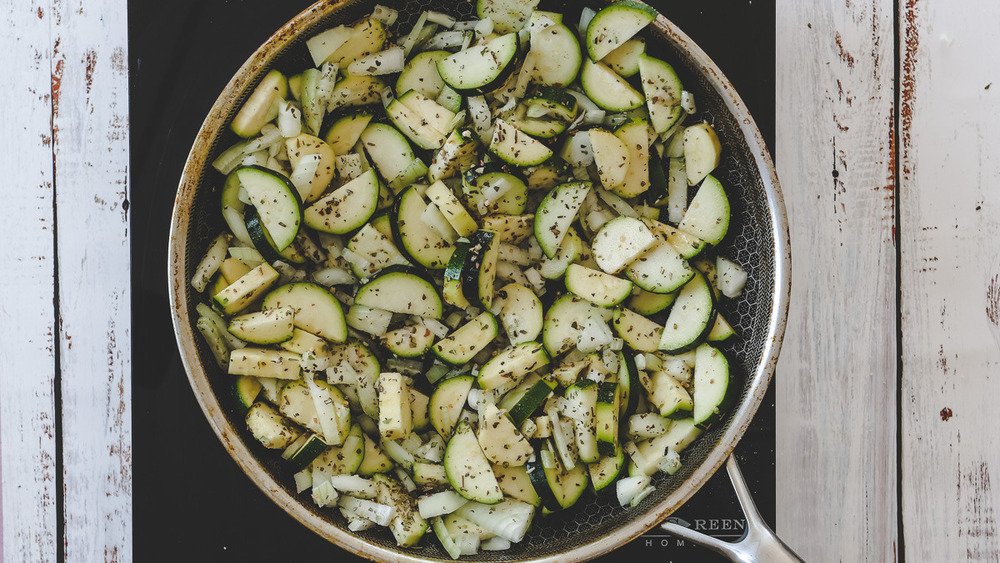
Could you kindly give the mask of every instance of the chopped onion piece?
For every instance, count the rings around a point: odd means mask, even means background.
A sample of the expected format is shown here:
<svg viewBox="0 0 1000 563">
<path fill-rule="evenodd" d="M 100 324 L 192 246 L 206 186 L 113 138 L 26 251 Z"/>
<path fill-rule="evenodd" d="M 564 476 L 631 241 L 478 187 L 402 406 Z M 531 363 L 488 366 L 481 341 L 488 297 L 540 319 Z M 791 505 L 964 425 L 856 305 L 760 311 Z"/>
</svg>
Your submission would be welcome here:
<svg viewBox="0 0 1000 563">
<path fill-rule="evenodd" d="M 331 267 L 315 271 L 312 275 L 312 279 L 317 283 L 328 287 L 336 285 L 354 284 L 357 280 L 352 273 L 345 269 L 336 267 Z"/>
<path fill-rule="evenodd" d="M 602 200 L 606 203 L 620 215 L 636 218 L 640 216 L 629 203 L 619 196 L 599 186 L 595 186 L 595 190 Z"/>
<path fill-rule="evenodd" d="M 362 517 L 372 521 L 381 526 L 387 526 L 394 516 L 396 511 L 395 507 L 390 506 L 355 497 L 345 495 L 340 497 L 338 504 Z"/>
<path fill-rule="evenodd" d="M 301 133 L 302 125 L 300 109 L 294 104 L 289 102 L 281 102 L 279 108 L 277 125 L 281 136 L 286 138 L 295 137 Z"/>
<path fill-rule="evenodd" d="M 454 243 L 458 238 L 458 234 L 454 229 L 440 210 L 433 202 L 428 202 L 424 210 L 421 215 L 421 222 L 422 222 L 440 235 L 444 239 L 450 243 Z"/>
<path fill-rule="evenodd" d="M 395 98 L 395 94 L 390 86 L 387 86 L 381 90 L 381 96 L 383 107 L 387 107 Z"/>
<path fill-rule="evenodd" d="M 680 103 L 681 108 L 688 114 L 692 114 L 696 113 L 696 109 L 694 95 L 690 92 L 686 90 L 682 90 L 682 93 Z"/>
<path fill-rule="evenodd" d="M 545 285 L 545 280 L 538 270 L 533 267 L 523 271 L 525 277 L 529 282 L 535 291 L 540 295 L 544 293 Z"/>
<path fill-rule="evenodd" d="M 716 266 L 718 274 L 717 283 L 718 288 L 723 295 L 730 298 L 735 298 L 740 296 L 748 278 L 747 272 L 740 266 L 734 262 L 722 256 L 718 256 L 716 262 Z"/>
<path fill-rule="evenodd" d="M 311 183 L 315 176 L 322 159 L 321 154 L 309 154 L 301 157 L 294 167 L 290 178 L 289 178 L 298 191 L 298 192 L 303 201 L 310 192 L 312 188 Z M 290 140 L 289 142 L 295 142 Z"/>
<path fill-rule="evenodd" d="M 480 543 L 480 549 L 487 551 L 501 551 L 509 549 L 512 544 L 509 540 L 500 536 L 495 536 Z"/>
<path fill-rule="evenodd" d="M 451 330 L 449 327 L 436 319 L 424 318 L 421 321 L 424 326 L 439 338 L 445 338 Z"/>
<path fill-rule="evenodd" d="M 379 52 L 373 53 L 355 60 L 349 65 L 348 70 L 349 74 L 354 75 L 365 75 L 374 76 L 397 73 L 403 70 L 404 66 L 404 52 L 402 47 L 394 46 Z"/>
<path fill-rule="evenodd" d="M 581 13 L 578 27 L 579 35 L 586 38 L 587 30 L 591 21 L 596 14 L 596 11 L 588 7 L 584 7 Z"/>
<path fill-rule="evenodd" d="M 466 37 L 466 31 L 449 30 L 440 32 L 431 37 L 422 47 L 426 50 L 437 50 L 457 48 L 461 47 Z"/>
<path fill-rule="evenodd" d="M 342 506 L 339 507 L 341 513 L 347 521 L 349 530 L 355 532 L 364 531 L 373 528 L 376 524 L 373 522 Z"/>
<path fill-rule="evenodd" d="M 296 487 L 296 492 L 301 493 L 312 487 L 312 478 L 310 470 L 308 468 L 294 474 L 293 476 Z"/>
<path fill-rule="evenodd" d="M 411 493 L 415 491 L 417 487 L 415 483 L 411 477 L 406 473 L 406 471 L 399 467 L 396 467 L 394 471 L 406 490 Z"/>
<path fill-rule="evenodd" d="M 616 485 L 616 492 L 619 503 L 623 506 L 629 506 L 637 495 L 648 486 L 651 480 L 649 476 L 637 476 L 633 477 L 626 477 L 619 480 Z"/>
<path fill-rule="evenodd" d="M 340 496 L 338 492 L 331 486 L 329 482 L 324 482 L 320 484 L 312 487 L 312 498 L 316 505 L 322 508 L 333 505 L 337 502 Z"/>
<path fill-rule="evenodd" d="M 337 78 L 339 71 L 339 64 L 326 62 L 320 67 L 321 75 L 316 87 L 316 98 L 322 102 L 320 108 L 325 108 L 330 105 Z"/>
<path fill-rule="evenodd" d="M 346 360 L 342 360 L 341 362 L 326 369 L 326 374 L 328 383 L 335 384 L 352 385 L 356 385 L 358 381 L 358 374 L 351 364 Z"/>
<path fill-rule="evenodd" d="M 219 235 L 215 238 L 207 251 L 195 269 L 195 273 L 191 281 L 191 285 L 199 292 L 204 292 L 207 286 L 225 259 L 229 242 L 229 236 L 224 233 Z"/>
<path fill-rule="evenodd" d="M 376 20 L 381 22 L 387 26 L 392 26 L 398 18 L 398 11 L 383 5 L 376 5 L 373 10 L 371 17 Z"/>
<path fill-rule="evenodd" d="M 453 30 L 460 31 L 470 31 L 475 30 L 476 26 L 480 23 L 479 20 L 469 20 L 465 21 L 457 21 L 452 27 Z"/>
<path fill-rule="evenodd" d="M 402 43 L 405 55 L 408 55 L 415 45 L 420 34 L 427 21 L 428 13 L 429 12 L 425 11 L 420 14 L 416 23 Z"/>
<path fill-rule="evenodd" d="M 363 174 L 361 156 L 355 153 L 342 154 L 335 157 L 335 165 L 338 173 L 343 180 L 349 181 Z"/>
<path fill-rule="evenodd" d="M 457 19 L 447 14 L 435 11 L 427 11 L 427 20 L 447 28 L 453 28 L 457 22 Z"/>
<path fill-rule="evenodd" d="M 314 379 L 315 375 L 313 371 L 304 371 L 303 377 L 317 413 L 317 417 L 323 434 L 324 441 L 329 444 L 336 444 L 341 433 L 336 406 L 328 388 L 317 385 Z"/>
<path fill-rule="evenodd" d="M 489 34 L 493 32 L 494 27 L 494 23 L 491 17 L 487 17 L 480 20 L 477 23 L 474 28 L 475 33 L 480 37 L 484 37 Z"/>
</svg>

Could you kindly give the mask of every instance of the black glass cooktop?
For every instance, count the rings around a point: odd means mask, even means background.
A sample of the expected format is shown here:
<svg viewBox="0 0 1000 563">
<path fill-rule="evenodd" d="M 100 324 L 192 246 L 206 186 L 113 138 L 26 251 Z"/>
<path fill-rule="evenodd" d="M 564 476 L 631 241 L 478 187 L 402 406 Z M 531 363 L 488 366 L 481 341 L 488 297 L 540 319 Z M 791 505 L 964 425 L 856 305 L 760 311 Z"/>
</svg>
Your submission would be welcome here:
<svg viewBox="0 0 1000 563">
<path fill-rule="evenodd" d="M 128 1 L 131 122 L 133 300 L 134 484 L 134 561 L 198 561 L 286 562 L 322 557 L 344 562 L 357 559 L 306 529 L 265 497 L 238 468 L 217 440 L 197 404 L 180 362 L 171 326 L 166 282 L 167 238 L 172 203 L 186 155 L 206 113 L 233 73 L 272 32 L 307 6 L 306 2 L 263 0 L 132 0 Z M 774 144 L 774 0 L 700 0 L 696 2 L 649 1 L 682 28 L 713 58 L 741 94 L 770 146 Z M 774 393 L 772 389 L 737 450 L 745 476 L 763 515 L 773 526 L 775 489 L 775 440 Z M 673 516 L 700 530 L 732 542 L 740 537 L 745 523 L 723 470 Z M 718 561 L 717 555 L 655 530 L 605 558 L 635 557 L 673 563 Z"/>
</svg>

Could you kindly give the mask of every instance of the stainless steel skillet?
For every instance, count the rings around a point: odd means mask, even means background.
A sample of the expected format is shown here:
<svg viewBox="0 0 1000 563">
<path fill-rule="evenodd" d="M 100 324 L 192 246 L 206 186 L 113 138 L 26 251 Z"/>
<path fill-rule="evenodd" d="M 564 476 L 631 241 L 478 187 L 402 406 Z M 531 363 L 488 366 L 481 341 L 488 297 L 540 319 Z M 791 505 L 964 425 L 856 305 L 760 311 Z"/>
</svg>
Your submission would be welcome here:
<svg viewBox="0 0 1000 563">
<path fill-rule="evenodd" d="M 723 252 L 747 268 L 750 276 L 742 298 L 722 304 L 727 319 L 739 330 L 740 338 L 726 347 L 741 394 L 728 416 L 685 452 L 683 468 L 674 475 L 656 478 L 657 490 L 634 509 L 623 509 L 613 498 L 601 497 L 583 501 L 568 512 L 539 520 L 525 541 L 504 552 L 486 552 L 469 559 L 515 561 L 579 561 L 593 558 L 628 542 L 656 525 L 689 499 L 728 458 L 756 411 L 771 380 L 785 326 L 790 282 L 788 229 L 783 203 L 772 163 L 756 125 L 734 89 L 703 51 L 662 15 L 647 31 L 651 53 L 672 63 L 697 99 L 699 115 L 713 123 L 724 145 L 723 162 L 717 174 L 728 189 L 735 217 Z M 315 532 L 346 549 L 372 559 L 404 561 L 451 560 L 432 540 L 419 550 L 400 550 L 388 532 L 350 533 L 336 513 L 313 507 L 306 497 L 294 494 L 290 470 L 249 436 L 230 396 L 230 376 L 220 373 L 194 329 L 196 296 L 187 282 L 208 243 L 224 226 L 216 208 L 221 179 L 208 163 L 236 139 L 227 133 L 229 120 L 263 74 L 270 68 L 304 69 L 308 60 L 304 47 L 305 38 L 328 27 L 355 20 L 371 11 L 374 1 L 319 1 L 276 32 L 237 72 L 208 114 L 191 150 L 179 186 L 172 219 L 168 266 L 175 332 L 190 383 L 213 430 L 241 468 L 277 504 Z M 423 9 L 436 9 L 465 19 L 472 15 L 473 4 L 464 0 L 398 0 L 380 2 L 401 11 L 399 26 L 407 30 Z M 584 4 L 599 9 L 602 2 L 544 1 L 540 8 L 563 12 L 573 22 Z"/>
</svg>

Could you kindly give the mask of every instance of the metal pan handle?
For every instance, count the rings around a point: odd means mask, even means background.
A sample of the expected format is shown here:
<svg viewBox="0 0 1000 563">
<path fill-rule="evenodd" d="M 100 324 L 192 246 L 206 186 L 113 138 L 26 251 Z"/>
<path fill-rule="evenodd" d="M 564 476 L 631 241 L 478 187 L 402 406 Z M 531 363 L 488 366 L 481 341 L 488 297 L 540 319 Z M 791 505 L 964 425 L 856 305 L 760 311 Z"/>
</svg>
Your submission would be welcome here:
<svg viewBox="0 0 1000 563">
<path fill-rule="evenodd" d="M 712 550 L 738 563 L 805 563 L 802 559 L 777 537 L 764 521 L 752 499 L 734 455 L 732 455 L 727 459 L 726 468 L 747 521 L 746 531 L 740 540 L 732 543 L 723 541 L 680 525 L 668 522 L 661 525 L 662 529 L 677 537 L 687 540 Z"/>
</svg>

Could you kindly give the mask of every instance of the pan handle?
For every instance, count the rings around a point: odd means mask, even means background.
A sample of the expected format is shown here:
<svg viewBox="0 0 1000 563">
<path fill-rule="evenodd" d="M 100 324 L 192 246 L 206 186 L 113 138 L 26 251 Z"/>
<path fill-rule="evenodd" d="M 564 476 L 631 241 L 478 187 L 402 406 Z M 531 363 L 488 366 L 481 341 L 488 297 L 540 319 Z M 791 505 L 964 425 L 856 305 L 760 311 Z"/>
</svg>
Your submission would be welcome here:
<svg viewBox="0 0 1000 563">
<path fill-rule="evenodd" d="M 732 543 L 723 541 L 680 525 L 668 522 L 661 525 L 662 529 L 677 537 L 687 540 L 712 550 L 738 563 L 804 563 L 804 561 L 779 539 L 763 520 L 752 499 L 734 455 L 730 455 L 726 464 L 727 471 L 747 520 L 746 532 L 740 540 Z"/>
</svg>

